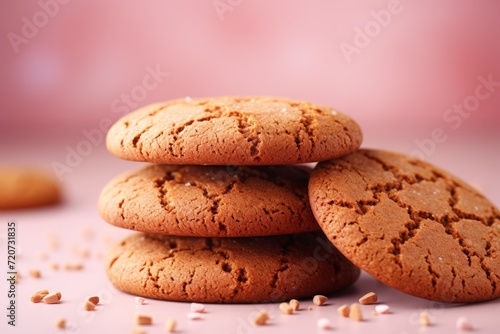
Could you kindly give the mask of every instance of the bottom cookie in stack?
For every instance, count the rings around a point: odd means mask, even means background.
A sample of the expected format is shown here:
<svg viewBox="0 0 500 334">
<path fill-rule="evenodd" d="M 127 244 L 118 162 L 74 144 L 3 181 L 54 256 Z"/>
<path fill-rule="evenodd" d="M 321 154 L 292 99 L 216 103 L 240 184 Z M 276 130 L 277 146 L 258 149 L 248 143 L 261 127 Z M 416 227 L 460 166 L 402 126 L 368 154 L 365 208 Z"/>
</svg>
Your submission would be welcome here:
<svg viewBox="0 0 500 334">
<path fill-rule="evenodd" d="M 307 193 L 309 170 L 295 166 L 274 166 L 248 167 L 151 165 L 116 177 L 103 189 L 99 201 L 99 210 L 103 218 L 113 225 L 142 232 L 128 237 L 111 249 L 106 262 L 106 270 L 112 284 L 126 292 L 147 297 L 173 301 L 227 303 L 247 303 L 270 302 L 330 293 L 354 283 L 360 271 L 337 251 L 321 232 L 310 208 Z"/>
<path fill-rule="evenodd" d="M 118 288 L 125 292 L 150 298 L 175 301 L 215 303 L 250 303 L 275 302 L 321 294 L 329 294 L 353 284 L 359 276 L 360 270 L 352 264 L 339 252 L 331 244 L 322 233 L 308 233 L 278 236 L 231 238 L 178 237 L 154 234 L 137 233 L 126 238 L 111 248 L 105 260 L 105 268 L 110 281 Z"/>
</svg>

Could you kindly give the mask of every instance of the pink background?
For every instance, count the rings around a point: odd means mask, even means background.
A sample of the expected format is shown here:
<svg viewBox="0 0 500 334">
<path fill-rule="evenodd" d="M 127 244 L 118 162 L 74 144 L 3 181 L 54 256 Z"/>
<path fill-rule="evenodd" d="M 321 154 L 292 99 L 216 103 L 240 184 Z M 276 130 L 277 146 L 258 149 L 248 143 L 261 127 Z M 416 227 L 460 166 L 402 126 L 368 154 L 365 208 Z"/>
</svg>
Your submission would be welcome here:
<svg viewBox="0 0 500 334">
<path fill-rule="evenodd" d="M 500 1 L 484 0 L 402 1 L 384 28 L 378 24 L 372 11 L 383 17 L 391 1 L 270 0 L 182 0 L 134 1 L 112 0 L 58 0 L 67 4 L 49 7 L 55 14 L 23 43 L 13 47 L 11 41 L 15 33 L 20 36 L 28 21 L 45 19 L 39 0 L 1 1 L 0 9 L 0 164 L 33 164 L 53 170 L 54 163 L 68 165 L 68 150 L 85 152 L 60 177 L 64 198 L 60 205 L 38 209 L 0 212 L 0 248 L 5 249 L 6 221 L 17 221 L 18 270 L 24 276 L 18 286 L 18 326 L 15 330 L 6 324 L 3 312 L 0 333 L 63 333 L 53 325 L 55 318 L 65 317 L 70 326 L 65 333 L 133 332 L 132 315 L 137 312 L 153 315 L 154 325 L 146 329 L 148 333 L 164 333 L 163 325 L 167 316 L 177 317 L 181 333 L 314 333 L 317 319 L 324 316 L 332 321 L 334 333 L 454 333 L 457 317 L 468 316 L 477 333 L 497 333 L 500 300 L 470 305 L 446 305 L 409 296 L 383 285 L 365 274 L 353 287 L 331 298 L 330 306 L 287 316 L 278 312 L 277 305 L 208 305 L 202 321 L 194 322 L 185 318 L 190 305 L 149 300 L 145 306 L 135 306 L 132 296 L 120 292 L 111 286 L 104 273 L 102 257 L 111 243 L 132 232 L 116 228 L 104 222 L 97 212 L 97 198 L 103 186 L 121 172 L 138 168 L 140 164 L 117 159 L 105 150 L 101 122 L 114 120 L 134 108 L 151 102 L 188 96 L 195 97 L 218 95 L 271 95 L 302 99 L 334 107 L 353 117 L 362 127 L 365 146 L 418 154 L 476 186 L 496 205 L 500 206 L 499 150 L 500 138 L 500 86 L 479 89 L 479 94 L 489 93 L 470 114 L 460 117 L 449 108 L 473 100 L 480 77 L 500 83 Z M 352 303 L 369 290 L 379 293 L 381 302 L 391 305 L 393 315 L 375 317 L 370 314 L 374 306 L 363 307 L 367 321 L 359 323 L 338 316 L 335 309 L 344 303 Z M 34 304 L 28 301 L 31 293 L 41 289 L 60 290 L 65 298 L 59 305 Z M 343 42 L 355 45 L 357 31 L 369 27 L 373 36 L 348 61 L 340 49 Z M 52 271 L 48 261 L 85 261 L 82 272 Z M 268 309 L 273 317 L 270 326 L 254 328 L 248 320 L 260 308 Z M 92 314 L 82 311 L 81 304 L 85 297 L 94 294 L 108 297 Z M 418 314 L 427 310 L 434 325 L 422 331 L 418 323 Z M 134 93 L 146 92 L 130 108 L 121 98 Z M 213 5 L 215 1 L 235 4 L 220 16 Z M 167 74 L 157 82 L 148 77 L 148 70 L 157 68 Z M 30 278 L 26 271 L 34 265 L 42 271 L 42 279 Z M 48 248 L 47 236 L 56 236 L 60 243 L 58 250 Z M 90 249 L 90 257 L 83 260 L 75 254 L 75 249 Z M 6 286 L 1 283 L 0 306 L 7 305 Z M 82 238 L 81 230 L 89 229 L 95 234 L 90 240 Z M 6 269 L 6 256 L 3 250 L 0 254 L 0 267 Z M 84 133 L 95 133 L 92 146 Z M 54 0 L 41 0 L 42 4 L 59 3 Z M 40 253 L 47 253 L 48 260 L 40 260 Z"/>
<path fill-rule="evenodd" d="M 125 1 L 115 0 L 87 1 L 67 0 L 27 44 L 19 44 L 17 54 L 8 38 L 9 33 L 21 34 L 25 16 L 30 22 L 41 8 L 37 0 L 2 2 L 0 13 L 0 74 L 1 132 L 52 133 L 70 129 L 79 131 L 96 125 L 104 116 L 115 120 L 119 115 L 111 111 L 112 102 L 141 83 L 146 74 L 145 67 L 158 67 L 169 75 L 137 105 L 184 96 L 239 95 L 271 95 L 302 99 L 332 106 L 354 117 L 367 131 L 397 127 L 418 127 L 426 131 L 443 124 L 443 112 L 473 93 L 480 77 L 491 75 L 496 82 L 500 81 L 500 1 L 422 1 L 400 0 L 399 13 L 391 15 L 391 21 L 371 38 L 369 44 L 347 61 L 339 46 L 343 42 L 353 45 L 357 27 L 363 30 L 374 18 L 370 11 L 378 12 L 389 7 L 390 1 L 312 1 L 218 0 L 236 4 L 220 16 L 211 1 Z M 480 105 L 462 125 L 460 130 L 500 126 L 500 93 L 496 91 Z"/>
</svg>

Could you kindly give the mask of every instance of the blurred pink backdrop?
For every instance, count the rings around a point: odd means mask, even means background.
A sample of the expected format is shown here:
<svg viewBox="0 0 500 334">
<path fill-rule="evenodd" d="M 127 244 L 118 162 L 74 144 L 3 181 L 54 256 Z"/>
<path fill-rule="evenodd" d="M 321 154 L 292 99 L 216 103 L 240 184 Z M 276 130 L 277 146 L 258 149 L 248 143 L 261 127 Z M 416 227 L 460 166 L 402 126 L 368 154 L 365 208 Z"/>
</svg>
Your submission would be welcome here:
<svg viewBox="0 0 500 334">
<path fill-rule="evenodd" d="M 475 93 L 480 77 L 500 83 L 500 2 L 460 0 L 437 1 L 385 0 L 370 1 L 284 0 L 127 1 L 115 0 L 88 1 L 74 0 L 25 0 L 2 2 L 0 12 L 1 58 L 0 95 L 0 130 L 3 136 L 10 133 L 53 133 L 97 127 L 102 118 L 117 119 L 128 107 L 114 113 L 112 104 L 126 106 L 120 99 L 142 85 L 148 69 L 160 69 L 163 76 L 153 89 L 136 89 L 135 105 L 187 96 L 196 97 L 218 95 L 269 95 L 303 99 L 332 106 L 352 116 L 366 129 L 421 128 L 428 132 L 438 126 L 459 125 L 451 120 L 444 121 L 446 111 Z M 500 124 L 500 85 L 465 117 L 459 116 L 464 128 L 498 128 Z M 358 50 L 347 58 L 341 48 L 343 42 Z M 360 30 L 373 36 L 356 36 Z M 24 25 L 35 24 L 35 33 Z M 396 8 L 393 14 L 388 8 Z"/>
</svg>

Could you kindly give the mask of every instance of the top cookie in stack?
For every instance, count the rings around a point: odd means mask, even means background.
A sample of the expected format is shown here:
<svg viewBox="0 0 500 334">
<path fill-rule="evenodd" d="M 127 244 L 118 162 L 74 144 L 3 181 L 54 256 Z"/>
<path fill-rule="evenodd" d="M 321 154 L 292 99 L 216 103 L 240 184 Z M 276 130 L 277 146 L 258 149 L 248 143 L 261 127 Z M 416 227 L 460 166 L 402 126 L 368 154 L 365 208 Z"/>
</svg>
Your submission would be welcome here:
<svg viewBox="0 0 500 334">
<path fill-rule="evenodd" d="M 108 276 L 114 285 L 127 292 L 165 300 L 209 302 L 257 302 L 278 301 L 330 293 L 356 282 L 360 271 L 329 243 L 313 216 L 308 197 L 309 167 L 292 165 L 332 159 L 356 151 L 361 144 L 362 136 L 359 126 L 347 116 L 330 108 L 292 100 L 262 97 L 223 97 L 200 99 L 181 99 L 147 106 L 123 117 L 108 132 L 107 147 L 116 156 L 124 159 L 154 163 L 139 170 L 124 174 L 111 181 L 103 190 L 99 199 L 99 211 L 105 220 L 117 226 L 150 234 L 131 236 L 111 249 L 106 262 Z M 149 268 L 144 271 L 144 260 Z M 220 283 L 213 286 L 212 279 Z"/>
<path fill-rule="evenodd" d="M 129 160 L 171 164 L 217 165 L 281 165 L 323 161 L 342 156 L 354 151 L 361 145 L 362 136 L 360 128 L 351 118 L 331 108 L 293 100 L 261 97 L 223 97 L 204 99 L 183 99 L 149 105 L 125 116 L 112 126 L 108 133 L 107 140 L 108 150 L 118 157 Z"/>
</svg>

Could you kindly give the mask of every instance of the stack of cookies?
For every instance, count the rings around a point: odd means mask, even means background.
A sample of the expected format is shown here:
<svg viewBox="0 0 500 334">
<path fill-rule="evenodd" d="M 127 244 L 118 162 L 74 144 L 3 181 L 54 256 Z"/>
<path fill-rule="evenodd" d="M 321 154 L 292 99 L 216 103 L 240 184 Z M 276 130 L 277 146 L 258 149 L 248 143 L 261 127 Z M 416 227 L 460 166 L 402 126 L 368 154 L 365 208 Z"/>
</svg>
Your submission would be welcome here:
<svg viewBox="0 0 500 334">
<path fill-rule="evenodd" d="M 99 209 L 103 218 L 113 225 L 138 231 L 112 248 L 106 259 L 107 274 L 113 284 L 124 292 L 164 300 L 233 303 L 273 302 L 335 292 L 355 282 L 361 269 L 388 285 L 417 297 L 448 302 L 473 302 L 500 297 L 500 212 L 492 203 L 470 186 L 443 170 L 407 155 L 379 150 L 359 149 L 362 137 L 359 126 L 349 117 L 328 107 L 284 99 L 256 97 L 228 98 L 186 99 L 150 105 L 123 117 L 109 130 L 107 148 L 119 158 L 153 163 L 141 169 L 118 177 L 104 188 L 99 200 Z M 312 170 L 301 163 L 321 162 Z"/>
<path fill-rule="evenodd" d="M 273 302 L 330 293 L 350 285 L 356 281 L 361 271 L 335 249 L 322 232 L 313 215 L 308 199 L 309 167 L 293 165 L 335 158 L 355 151 L 361 143 L 361 132 L 356 123 L 346 116 L 329 108 L 282 99 L 254 97 L 246 98 L 185 99 L 147 106 L 120 119 L 108 132 L 107 147 L 115 156 L 125 159 L 154 163 L 117 177 L 104 188 L 99 199 L 99 210 L 102 217 L 113 225 L 142 232 L 131 235 L 111 249 L 106 260 L 107 275 L 114 285 L 125 292 L 163 300 L 232 303 Z"/>
</svg>

